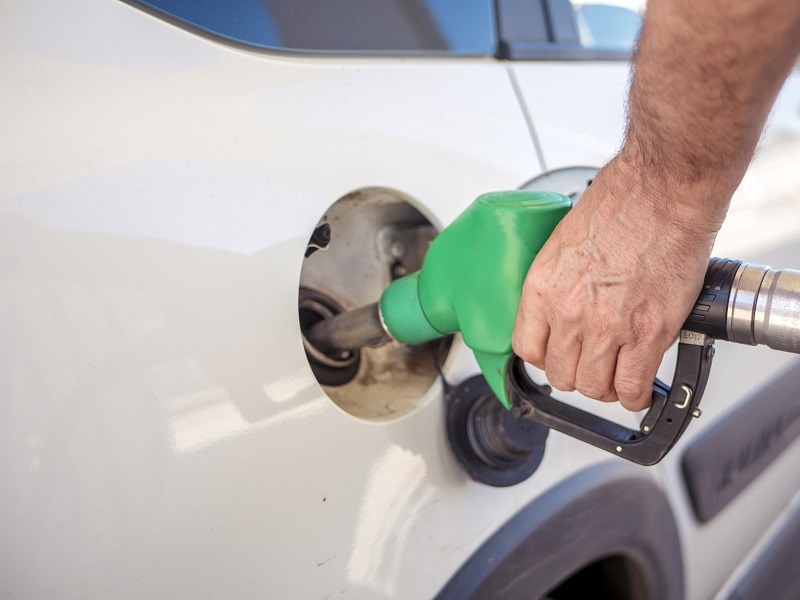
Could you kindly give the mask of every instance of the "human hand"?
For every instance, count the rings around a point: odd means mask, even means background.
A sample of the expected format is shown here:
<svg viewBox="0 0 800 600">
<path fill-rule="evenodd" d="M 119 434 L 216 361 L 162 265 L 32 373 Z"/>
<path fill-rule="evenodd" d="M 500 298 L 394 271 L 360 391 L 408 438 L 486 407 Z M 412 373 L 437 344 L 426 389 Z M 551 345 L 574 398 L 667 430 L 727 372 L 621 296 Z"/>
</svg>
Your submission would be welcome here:
<svg viewBox="0 0 800 600">
<path fill-rule="evenodd" d="M 719 222 L 707 221 L 683 195 L 675 201 L 676 190 L 668 190 L 672 196 L 648 190 L 624 162 L 617 159 L 603 169 L 572 211 L 563 219 L 534 260 L 524 285 L 512 342 L 517 356 L 544 370 L 551 385 L 562 391 L 576 390 L 591 398 L 608 402 L 618 400 L 627 409 L 638 412 L 651 404 L 651 386 L 664 353 L 675 338 L 699 295 Z"/>
</svg>

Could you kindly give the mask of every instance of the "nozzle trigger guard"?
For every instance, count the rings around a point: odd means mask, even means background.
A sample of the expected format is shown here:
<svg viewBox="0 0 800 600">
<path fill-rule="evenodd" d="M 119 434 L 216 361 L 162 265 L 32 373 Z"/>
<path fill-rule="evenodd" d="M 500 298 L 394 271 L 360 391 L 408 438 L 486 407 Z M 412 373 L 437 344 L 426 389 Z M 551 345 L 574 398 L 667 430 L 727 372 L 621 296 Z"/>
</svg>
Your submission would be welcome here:
<svg viewBox="0 0 800 600">
<path fill-rule="evenodd" d="M 653 385 L 651 407 L 640 424 L 639 430 L 634 430 L 559 401 L 545 393 L 545 389 L 532 381 L 525 370 L 524 363 L 519 357 L 513 355 L 507 371 L 506 386 L 515 416 L 527 418 L 639 464 L 652 465 L 660 461 L 676 443 L 692 419 L 700 414 L 698 407 L 706 386 L 714 353 L 714 339 L 694 332 L 681 331 L 676 368 L 671 387 L 656 379 Z"/>
</svg>

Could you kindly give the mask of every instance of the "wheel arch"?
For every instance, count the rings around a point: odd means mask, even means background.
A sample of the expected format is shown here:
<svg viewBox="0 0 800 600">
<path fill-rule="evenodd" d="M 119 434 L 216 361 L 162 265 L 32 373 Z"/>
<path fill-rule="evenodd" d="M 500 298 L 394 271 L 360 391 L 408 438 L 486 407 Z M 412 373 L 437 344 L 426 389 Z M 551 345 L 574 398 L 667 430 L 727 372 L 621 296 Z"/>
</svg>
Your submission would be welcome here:
<svg viewBox="0 0 800 600">
<path fill-rule="evenodd" d="M 684 596 L 683 565 L 678 530 L 668 500 L 653 478 L 639 467 L 616 463 L 604 463 L 577 473 L 529 503 L 484 543 L 450 579 L 437 596 L 439 600 L 499 597 L 512 599 L 542 597 L 583 569 L 605 559 L 621 559 L 629 573 L 627 584 L 633 587 L 628 593 L 638 599 L 678 600 Z"/>
</svg>

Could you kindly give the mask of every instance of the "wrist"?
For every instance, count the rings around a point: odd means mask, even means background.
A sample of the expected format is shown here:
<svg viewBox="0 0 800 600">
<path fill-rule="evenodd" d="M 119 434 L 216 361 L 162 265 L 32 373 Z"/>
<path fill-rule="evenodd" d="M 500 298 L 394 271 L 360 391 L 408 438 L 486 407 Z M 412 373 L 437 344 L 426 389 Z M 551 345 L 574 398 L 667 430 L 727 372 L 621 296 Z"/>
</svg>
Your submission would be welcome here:
<svg viewBox="0 0 800 600">
<path fill-rule="evenodd" d="M 645 155 L 634 145 L 626 143 L 625 148 L 598 174 L 598 179 L 603 176 L 603 185 L 610 187 L 611 193 L 602 195 L 618 199 L 615 209 L 633 219 L 654 221 L 672 229 L 695 235 L 716 235 L 723 223 L 733 191 L 717 174 L 710 172 L 703 177 L 686 177 L 678 167 L 672 168 L 667 164 L 654 164 L 656 157 Z"/>
</svg>

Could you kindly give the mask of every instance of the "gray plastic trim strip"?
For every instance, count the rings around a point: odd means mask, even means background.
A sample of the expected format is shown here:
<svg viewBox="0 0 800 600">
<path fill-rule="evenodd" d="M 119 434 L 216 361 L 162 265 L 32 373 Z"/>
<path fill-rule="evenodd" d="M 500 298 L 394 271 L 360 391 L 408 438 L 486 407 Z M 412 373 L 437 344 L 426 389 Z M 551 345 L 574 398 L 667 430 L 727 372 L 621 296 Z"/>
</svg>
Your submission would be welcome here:
<svg viewBox="0 0 800 600">
<path fill-rule="evenodd" d="M 800 435 L 800 361 L 797 361 L 768 385 L 752 395 L 737 408 L 714 425 L 702 436 L 691 443 L 683 456 L 682 465 L 688 493 L 698 520 L 703 523 L 711 520 L 733 500 Z"/>
</svg>

